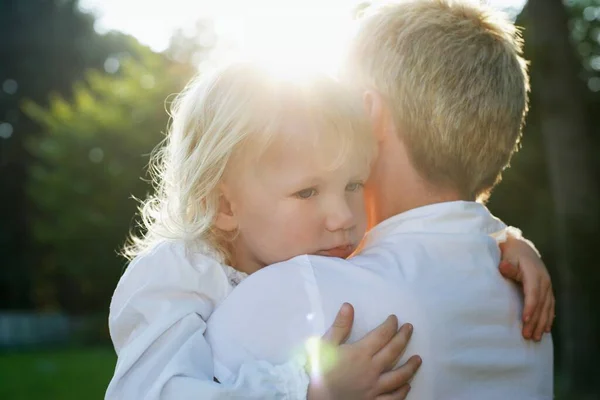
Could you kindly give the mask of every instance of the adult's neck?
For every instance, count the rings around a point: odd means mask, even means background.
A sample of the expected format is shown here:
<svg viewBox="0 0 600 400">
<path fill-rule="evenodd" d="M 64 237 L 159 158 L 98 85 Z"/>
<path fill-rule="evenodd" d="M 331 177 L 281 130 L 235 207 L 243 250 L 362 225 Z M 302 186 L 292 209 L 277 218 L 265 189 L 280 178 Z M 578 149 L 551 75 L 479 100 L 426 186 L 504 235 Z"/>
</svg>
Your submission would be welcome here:
<svg viewBox="0 0 600 400">
<path fill-rule="evenodd" d="M 391 190 L 384 185 L 378 185 L 375 189 L 369 192 L 366 201 L 366 205 L 368 212 L 368 223 L 369 229 L 385 220 L 394 216 L 413 209 L 429 205 L 452 201 L 467 200 L 457 194 L 450 191 L 445 192 L 439 191 L 430 191 L 425 188 L 418 190 L 413 186 L 408 193 L 408 186 L 403 190 L 400 186 Z"/>
<path fill-rule="evenodd" d="M 365 198 L 368 217 L 368 223 L 369 229 L 387 219 L 399 214 L 416 208 L 439 203 L 462 200 L 473 201 L 474 199 L 466 198 L 457 190 L 432 183 L 420 175 L 413 166 L 406 155 L 396 153 L 391 157 L 387 154 L 381 154 L 375 164 L 370 178 L 365 187 Z"/>
</svg>

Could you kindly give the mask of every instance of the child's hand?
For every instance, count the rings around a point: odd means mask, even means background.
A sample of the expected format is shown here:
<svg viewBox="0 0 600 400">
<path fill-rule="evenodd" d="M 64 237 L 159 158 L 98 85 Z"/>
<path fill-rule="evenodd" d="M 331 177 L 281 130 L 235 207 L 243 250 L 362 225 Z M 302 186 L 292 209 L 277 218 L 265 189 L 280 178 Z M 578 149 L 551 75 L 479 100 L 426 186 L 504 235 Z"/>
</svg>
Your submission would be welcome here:
<svg viewBox="0 0 600 400">
<path fill-rule="evenodd" d="M 522 332 L 524 338 L 539 341 L 544 332 L 550 332 L 555 315 L 555 301 L 550 276 L 544 264 L 534 249 L 524 240 L 508 236 L 507 242 L 499 244 L 502 251 L 502 259 L 499 269 L 503 276 L 516 282 L 522 283 L 525 298 L 524 302 L 523 319 L 524 324 Z"/>
<path fill-rule="evenodd" d="M 342 344 L 348 337 L 352 327 L 354 312 L 352 306 L 346 303 L 341 308 L 333 325 L 323 338 L 324 344 L 316 354 L 311 354 L 308 367 L 311 378 L 307 396 L 307 400 L 358 399 L 400 400 L 405 399 L 410 389 L 409 383 L 422 362 L 419 356 L 413 356 L 405 364 L 393 370 L 404 350 L 412 333 L 412 326 L 406 323 L 398 331 L 398 322 L 396 316 L 390 316 L 385 322 L 354 344 Z M 329 367 L 323 364 L 332 363 Z"/>
</svg>

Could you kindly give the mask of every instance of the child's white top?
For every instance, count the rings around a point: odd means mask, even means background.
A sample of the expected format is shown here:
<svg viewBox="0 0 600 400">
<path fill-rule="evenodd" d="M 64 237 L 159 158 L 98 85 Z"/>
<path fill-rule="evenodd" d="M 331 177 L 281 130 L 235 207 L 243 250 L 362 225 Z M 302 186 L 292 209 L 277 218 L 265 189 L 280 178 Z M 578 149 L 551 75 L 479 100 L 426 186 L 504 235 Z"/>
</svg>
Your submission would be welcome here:
<svg viewBox="0 0 600 400">
<path fill-rule="evenodd" d="M 301 362 L 293 360 L 278 366 L 261 361 L 245 364 L 235 381 L 219 383 L 214 382 L 213 362 L 211 350 L 204 337 L 206 322 L 214 310 L 246 275 L 219 262 L 216 255 L 208 246 L 200 245 L 192 251 L 179 241 L 169 241 L 161 244 L 146 254 L 139 256 L 131 262 L 118 284 L 111 303 L 109 321 L 110 333 L 118 358 L 115 372 L 106 394 L 106 399 L 204 399 L 305 399 L 308 385 L 308 378 Z"/>
</svg>

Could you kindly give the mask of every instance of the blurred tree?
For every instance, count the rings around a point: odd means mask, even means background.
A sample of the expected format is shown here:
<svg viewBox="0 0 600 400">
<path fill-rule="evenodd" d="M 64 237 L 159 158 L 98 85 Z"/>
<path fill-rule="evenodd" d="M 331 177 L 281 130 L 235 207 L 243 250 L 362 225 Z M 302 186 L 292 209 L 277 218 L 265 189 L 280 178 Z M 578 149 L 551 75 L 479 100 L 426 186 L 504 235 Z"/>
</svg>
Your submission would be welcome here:
<svg viewBox="0 0 600 400">
<path fill-rule="evenodd" d="M 561 361 L 565 388 L 568 392 L 591 398 L 600 392 L 597 361 L 599 336 L 594 334 L 596 321 L 588 316 L 593 308 L 591 301 L 591 291 L 587 290 L 585 282 L 598 273 L 589 269 L 598 263 L 589 258 L 597 247 L 600 198 L 598 194 L 597 172 L 592 161 L 591 134 L 591 116 L 588 112 L 586 87 L 580 78 L 588 60 L 578 58 L 573 47 L 568 24 L 568 14 L 561 0 L 529 0 L 527 7 L 531 44 L 533 94 L 538 111 L 540 127 L 544 142 L 556 220 L 555 230 L 557 283 L 559 287 L 559 327 L 562 337 Z M 583 21 L 596 20 L 600 8 L 583 8 Z M 576 46 L 586 43 L 582 37 Z M 593 12 L 593 18 L 586 17 L 588 12 Z"/>
<path fill-rule="evenodd" d="M 566 8 L 560 0 L 545 1 L 530 0 L 516 22 L 525 28 L 525 56 L 531 61 L 530 72 L 532 80 L 531 107 L 523 141 L 523 150 L 514 160 L 512 168 L 505 173 L 505 180 L 494 194 L 490 207 L 508 222 L 514 221 L 538 244 L 553 274 L 558 302 L 558 314 L 555 332 L 556 355 L 559 362 L 558 387 L 569 395 L 581 398 L 595 398 L 600 391 L 596 376 L 599 371 L 595 359 L 598 355 L 599 317 L 592 311 L 600 305 L 600 297 L 595 289 L 600 281 L 594 250 L 600 238 L 598 228 L 600 212 L 598 157 L 592 158 L 600 149 L 598 124 L 592 122 L 597 118 L 600 101 L 600 45 L 600 0 L 570 0 Z"/>
<path fill-rule="evenodd" d="M 25 113 L 44 128 L 43 134 L 27 142 L 27 148 L 35 157 L 27 187 L 29 196 L 38 211 L 32 222 L 32 233 L 35 241 L 46 248 L 35 278 L 35 302 L 46 308 L 59 308 L 72 313 L 106 312 L 112 292 L 124 266 L 124 260 L 117 255 L 130 228 L 137 204 L 130 196 L 143 198 L 151 187 L 141 179 L 151 151 L 162 138 L 161 132 L 167 124 L 168 115 L 165 110 L 165 99 L 180 89 L 192 72 L 190 67 L 169 62 L 161 55 L 148 52 L 140 62 L 125 57 L 118 60 L 120 75 L 110 75 L 95 71 L 89 72 L 85 81 L 75 85 L 71 102 L 58 95 L 53 96 L 47 109 L 32 102 L 27 102 L 24 107 Z"/>
<path fill-rule="evenodd" d="M 24 148 L 25 139 L 36 133 L 40 129 L 19 109 L 23 99 L 31 99 L 41 104 L 45 103 L 50 92 L 60 93 L 68 97 L 74 81 L 82 79 L 86 68 L 101 68 L 115 64 L 106 57 L 128 51 L 135 42 L 121 34 L 113 33 L 101 37 L 93 30 L 94 18 L 79 11 L 76 0 L 2 0 L 0 6 L 0 98 L 0 211 L 0 308 L 26 308 L 32 305 L 29 297 L 31 269 L 36 263 L 37 250 L 29 238 L 29 219 L 33 211 L 25 193 L 28 166 L 31 158 Z"/>
<path fill-rule="evenodd" d="M 203 63 L 207 60 L 217 41 L 217 36 L 215 31 L 214 22 L 210 20 L 202 19 L 197 21 L 192 30 L 179 29 L 174 32 L 170 40 L 169 46 L 165 53 L 168 58 L 178 63 L 191 65 L 201 69 Z"/>
<path fill-rule="evenodd" d="M 531 73 L 534 88 L 533 93 L 540 118 L 540 128 L 543 135 L 556 217 L 557 282 L 560 287 L 559 308 L 562 339 L 562 366 L 567 373 L 563 375 L 568 393 L 578 393 L 583 396 L 596 393 L 598 369 L 596 359 L 598 348 L 598 336 L 593 337 L 594 321 L 586 316 L 592 309 L 589 292 L 585 290 L 585 281 L 590 279 L 586 257 L 594 251 L 591 239 L 595 234 L 600 215 L 599 210 L 598 183 L 591 156 L 591 117 L 587 114 L 586 89 L 580 78 L 581 64 L 571 44 L 567 12 L 561 0 L 544 1 L 540 0 L 530 0 L 527 7 L 533 63 Z"/>
</svg>

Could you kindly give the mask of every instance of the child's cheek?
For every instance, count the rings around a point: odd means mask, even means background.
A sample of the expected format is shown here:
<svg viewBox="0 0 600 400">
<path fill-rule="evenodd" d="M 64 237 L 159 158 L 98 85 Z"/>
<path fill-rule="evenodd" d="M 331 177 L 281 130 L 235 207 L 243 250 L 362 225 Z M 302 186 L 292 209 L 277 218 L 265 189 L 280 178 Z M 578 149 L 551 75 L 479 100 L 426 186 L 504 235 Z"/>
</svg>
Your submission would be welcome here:
<svg viewBox="0 0 600 400">
<path fill-rule="evenodd" d="M 292 257 L 302 254 L 314 252 L 316 250 L 314 244 L 318 237 L 314 229 L 313 230 L 307 220 L 302 221 L 293 221 L 288 224 L 282 237 L 285 242 L 286 247 Z"/>
</svg>

